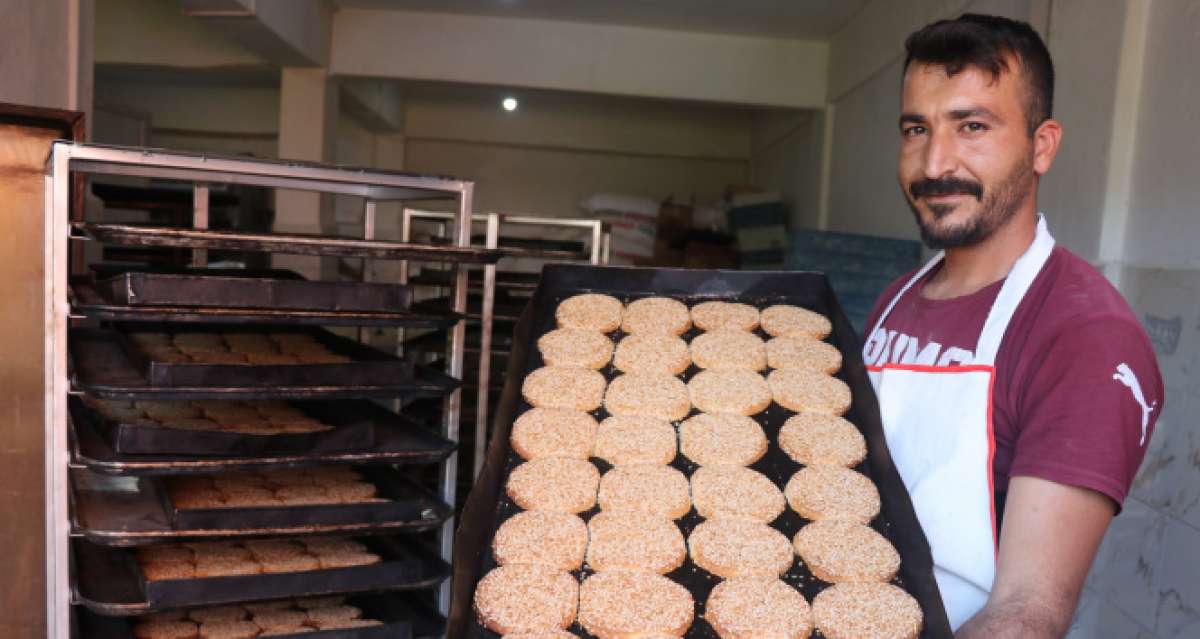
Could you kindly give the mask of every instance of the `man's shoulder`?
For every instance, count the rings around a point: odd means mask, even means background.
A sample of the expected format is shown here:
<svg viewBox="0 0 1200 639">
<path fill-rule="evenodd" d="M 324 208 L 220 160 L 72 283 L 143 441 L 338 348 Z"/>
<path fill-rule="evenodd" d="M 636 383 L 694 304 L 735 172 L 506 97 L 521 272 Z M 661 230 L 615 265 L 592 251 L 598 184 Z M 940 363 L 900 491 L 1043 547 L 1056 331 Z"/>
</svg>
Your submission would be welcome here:
<svg viewBox="0 0 1200 639">
<path fill-rule="evenodd" d="M 1062 246 L 1055 248 L 1046 267 L 1035 283 L 1027 310 L 1035 312 L 1037 325 L 1041 333 L 1055 333 L 1063 327 L 1099 322 L 1131 325 L 1141 328 L 1135 313 L 1121 294 L 1098 269 L 1081 257 Z"/>
</svg>

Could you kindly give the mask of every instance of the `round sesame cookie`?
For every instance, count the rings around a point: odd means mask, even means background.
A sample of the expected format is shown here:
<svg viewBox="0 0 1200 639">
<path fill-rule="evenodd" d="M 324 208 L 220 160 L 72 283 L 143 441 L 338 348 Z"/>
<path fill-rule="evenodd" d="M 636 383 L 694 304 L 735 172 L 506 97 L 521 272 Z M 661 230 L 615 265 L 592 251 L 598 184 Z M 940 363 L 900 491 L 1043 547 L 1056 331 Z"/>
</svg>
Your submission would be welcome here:
<svg viewBox="0 0 1200 639">
<path fill-rule="evenodd" d="M 818 339 L 823 339 L 831 333 L 832 327 L 830 320 L 821 314 L 796 306 L 788 305 L 775 305 L 763 310 L 760 316 L 761 326 L 766 333 L 774 337 L 781 336 L 806 336 Z"/>
<path fill-rule="evenodd" d="M 631 510 L 658 514 L 676 520 L 690 511 L 692 505 L 687 478 L 677 469 L 665 465 L 638 464 L 616 467 L 604 474 L 600 481 L 598 500 L 600 508 L 605 511 Z"/>
<path fill-rule="evenodd" d="M 778 517 L 786 507 L 784 496 L 770 479 L 758 471 L 738 466 L 701 466 L 691 476 L 691 490 L 696 509 L 701 516 L 709 519 L 727 517 L 769 523 Z"/>
<path fill-rule="evenodd" d="M 658 418 L 635 415 L 615 415 L 605 419 L 600 425 L 596 435 L 593 455 L 614 465 L 643 464 L 669 464 L 676 455 L 676 432 L 671 423 Z"/>
<path fill-rule="evenodd" d="M 676 377 L 664 374 L 633 373 L 619 376 L 612 381 L 604 395 L 604 406 L 611 415 L 642 415 L 670 421 L 676 421 L 686 416 L 692 407 L 689 398 L 688 386 Z"/>
<path fill-rule="evenodd" d="M 258 636 L 261 630 L 258 625 L 250 621 L 213 621 L 200 624 L 198 636 L 202 639 L 251 639 Z"/>
<path fill-rule="evenodd" d="M 474 608 L 479 621 L 484 627 L 501 634 L 543 628 L 567 628 L 575 619 L 579 595 L 579 583 L 567 572 L 538 566 L 522 565 L 496 567 L 478 582 L 474 597 Z"/>
<path fill-rule="evenodd" d="M 305 611 L 285 609 L 277 610 L 265 610 L 257 612 L 253 615 L 252 621 L 265 630 L 279 628 L 292 628 L 303 626 L 308 617 Z"/>
<path fill-rule="evenodd" d="M 555 408 L 588 411 L 594 410 L 600 406 L 604 396 L 606 382 L 604 376 L 595 370 L 576 367 L 547 366 L 533 371 L 525 379 L 522 386 L 522 394 L 530 405 L 541 408 Z"/>
<path fill-rule="evenodd" d="M 506 520 L 495 533 L 492 544 L 494 558 L 499 565 L 522 564 L 534 564 L 562 570 L 578 570 L 582 565 L 588 542 L 588 529 L 584 521 L 575 514 L 538 510 L 520 512 Z"/>
<path fill-rule="evenodd" d="M 525 462 L 511 472 L 506 487 L 507 493 L 517 505 L 526 510 L 547 510 L 559 512 L 576 513 L 590 509 L 596 503 L 597 487 L 600 480 L 599 471 L 588 460 L 558 458 L 543 458 Z"/>
<path fill-rule="evenodd" d="M 156 621 L 142 621 L 133 626 L 132 631 L 134 639 L 193 639 L 198 637 L 198 626 L 194 622 L 185 620 L 160 620 Z"/>
<path fill-rule="evenodd" d="M 699 465 L 726 465 L 747 466 L 754 463 L 764 455 L 768 447 L 767 439 L 760 425 L 751 418 L 743 415 L 701 413 L 681 422 L 679 432 L 680 450 L 687 458 Z"/>
<path fill-rule="evenodd" d="M 771 391 L 766 381 L 756 372 L 745 370 L 702 370 L 692 377 L 687 386 L 690 401 L 699 411 L 711 413 L 730 413 L 742 415 L 754 415 L 766 409 L 771 404 Z"/>
<path fill-rule="evenodd" d="M 191 579 L 201 575 L 197 575 L 195 566 L 191 562 L 179 561 L 155 561 L 139 565 L 146 581 L 172 580 L 177 579 Z"/>
<path fill-rule="evenodd" d="M 801 593 L 779 579 L 737 578 L 722 582 L 713 589 L 708 597 L 704 617 L 722 639 L 757 639 L 768 637 L 775 639 L 806 639 L 812 634 L 812 610 Z"/>
<path fill-rule="evenodd" d="M 624 308 L 620 301 L 613 297 L 607 295 L 588 293 L 573 296 L 562 301 L 556 309 L 555 316 L 559 327 L 589 330 L 605 333 L 613 331 L 620 327 Z"/>
<path fill-rule="evenodd" d="M 815 412 L 841 416 L 849 409 L 852 399 L 850 388 L 841 380 L 822 373 L 800 369 L 782 369 L 773 371 L 768 375 L 767 382 L 774 401 L 787 409 L 798 412 Z"/>
<path fill-rule="evenodd" d="M 762 339 L 750 332 L 728 329 L 723 329 L 704 333 L 695 337 L 689 346 L 692 359 L 696 366 L 703 369 L 760 371 L 765 368 L 767 363 L 766 352 Z"/>
<path fill-rule="evenodd" d="M 690 593 L 682 586 L 663 576 L 649 573 L 618 571 L 596 573 L 587 578 L 579 588 L 579 621 L 588 632 L 597 637 L 606 638 L 644 637 L 660 634 L 680 638 L 692 624 L 694 613 L 694 601 Z"/>
<path fill-rule="evenodd" d="M 362 610 L 355 606 L 343 604 L 314 607 L 307 610 L 306 616 L 309 621 L 317 624 L 321 624 L 336 621 L 343 621 L 361 618 Z"/>
<path fill-rule="evenodd" d="M 829 520 L 842 520 L 864 524 L 868 523 L 878 514 L 880 507 L 880 498 L 877 488 L 866 476 L 847 468 L 831 466 L 808 466 L 795 473 L 785 486 L 784 493 L 793 510 L 803 517 L 812 521 Z"/>
<path fill-rule="evenodd" d="M 687 343 L 680 337 L 667 333 L 638 333 L 625 336 L 617 345 L 613 363 L 617 369 L 627 373 L 645 373 L 675 375 L 682 373 L 690 366 L 692 361 Z"/>
<path fill-rule="evenodd" d="M 853 467 L 862 462 L 867 453 L 865 439 L 856 427 L 842 417 L 817 413 L 801 412 L 787 419 L 778 433 L 778 443 L 781 449 L 796 462 L 805 465 L 826 465 Z"/>
<path fill-rule="evenodd" d="M 681 566 L 688 553 L 682 533 L 672 520 L 662 515 L 633 511 L 604 511 L 593 516 L 587 524 L 588 540 L 586 557 L 588 565 L 593 571 L 626 570 L 644 571 L 664 574 Z"/>
<path fill-rule="evenodd" d="M 505 634 L 502 639 L 578 639 L 577 636 L 565 630 L 559 629 L 539 629 L 537 630 L 520 631 L 512 633 Z"/>
<path fill-rule="evenodd" d="M 691 327 L 691 320 L 687 306 L 676 300 L 664 297 L 649 297 L 633 301 L 625 307 L 621 328 L 626 333 L 654 332 L 681 335 Z"/>
<path fill-rule="evenodd" d="M 570 366 L 594 369 L 599 369 L 608 364 L 613 354 L 613 342 L 603 334 L 592 330 L 568 328 L 561 328 L 549 332 L 538 339 L 537 345 L 546 366 Z"/>
<path fill-rule="evenodd" d="M 815 577 L 830 583 L 855 582 L 888 582 L 895 576 L 899 568 L 901 559 L 893 545 L 884 537 L 868 526 L 839 520 L 813 521 L 805 526 L 795 535 L 794 544 L 797 553 Z"/>
<path fill-rule="evenodd" d="M 522 414 L 514 423 L 510 437 L 513 450 L 525 460 L 550 457 L 586 459 L 591 456 L 598 428 L 596 420 L 586 412 L 576 410 L 541 408 L 534 408 Z"/>
<path fill-rule="evenodd" d="M 815 626 L 828 639 L 859 639 L 865 637 L 876 639 L 916 639 L 920 634 L 923 624 L 923 615 L 917 601 L 903 590 L 891 584 L 879 583 L 843 583 L 826 588 L 813 599 L 812 606 Z"/>
<path fill-rule="evenodd" d="M 728 329 L 744 331 L 752 331 L 759 326 L 760 316 L 759 311 L 754 307 L 747 304 L 718 301 L 711 301 L 698 304 L 690 309 L 692 322 L 698 328 L 705 331 Z"/>
<path fill-rule="evenodd" d="M 688 546 L 693 562 L 698 566 L 722 578 L 757 576 L 777 576 L 786 572 L 793 564 L 794 554 L 792 546 L 785 535 L 764 523 L 740 519 L 721 518 L 707 520 L 697 525 L 688 538 Z"/>
<path fill-rule="evenodd" d="M 835 373 L 842 367 L 842 353 L 834 346 L 826 342 L 805 336 L 781 336 L 773 338 L 766 343 L 766 356 L 768 366 L 775 369 L 798 369 L 814 371 L 830 375 Z"/>
</svg>

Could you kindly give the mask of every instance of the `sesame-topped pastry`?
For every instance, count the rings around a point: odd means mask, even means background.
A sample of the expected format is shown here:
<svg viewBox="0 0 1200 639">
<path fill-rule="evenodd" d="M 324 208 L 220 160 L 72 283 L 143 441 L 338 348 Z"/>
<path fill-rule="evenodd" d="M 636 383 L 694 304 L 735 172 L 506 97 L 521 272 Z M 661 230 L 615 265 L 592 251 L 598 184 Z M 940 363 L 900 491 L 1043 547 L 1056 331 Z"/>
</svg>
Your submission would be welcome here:
<svg viewBox="0 0 1200 639">
<path fill-rule="evenodd" d="M 687 553 L 684 538 L 674 521 L 662 515 L 644 512 L 624 510 L 620 511 L 604 511 L 593 516 L 588 523 L 587 563 L 593 571 L 624 570 L 644 571 L 664 574 L 682 565 Z"/>
<path fill-rule="evenodd" d="M 749 332 L 759 327 L 760 313 L 756 308 L 747 304 L 719 301 L 711 301 L 698 304 L 692 307 L 690 311 L 693 324 L 698 328 L 705 331 L 711 331 L 721 329 L 729 329 Z"/>
<path fill-rule="evenodd" d="M 648 297 L 631 302 L 625 309 L 621 327 L 624 332 L 631 333 L 653 332 L 680 335 L 686 332 L 691 326 L 691 319 L 687 306 L 676 300 L 664 297 Z"/>
<path fill-rule="evenodd" d="M 839 520 L 812 521 L 803 527 L 794 537 L 795 550 L 815 577 L 831 583 L 875 581 L 886 582 L 895 577 L 901 562 L 900 556 L 892 544 L 876 531 L 865 525 Z"/>
<path fill-rule="evenodd" d="M 613 331 L 620 327 L 624 308 L 620 301 L 613 297 L 600 294 L 588 293 L 573 296 L 562 301 L 556 309 L 555 315 L 559 327 L 582 329 L 605 333 Z"/>
<path fill-rule="evenodd" d="M 572 328 L 561 328 L 549 332 L 538 339 L 537 345 L 544 362 L 550 366 L 574 366 L 598 370 L 608 364 L 613 354 L 613 343 L 607 336 L 596 331 Z"/>
<path fill-rule="evenodd" d="M 583 512 L 595 505 L 600 475 L 596 467 L 589 460 L 560 458 L 543 458 L 525 462 L 513 470 L 509 477 L 506 489 L 509 496 L 517 505 L 526 510 L 548 510 L 571 513 Z"/>
<path fill-rule="evenodd" d="M 543 628 L 566 628 L 575 620 L 579 598 L 579 584 L 568 572 L 539 566 L 527 565 L 510 565 L 494 568 L 477 583 L 474 600 L 475 612 L 481 624 L 490 630 L 503 634 Z"/>
<path fill-rule="evenodd" d="M 730 413 L 742 415 L 754 415 L 766 409 L 771 404 L 771 389 L 760 374 L 748 370 L 703 370 L 694 375 L 688 383 L 688 392 L 691 402 L 698 410 L 709 413 Z"/>
<path fill-rule="evenodd" d="M 725 518 L 707 520 L 697 525 L 688 538 L 688 547 L 694 564 L 722 578 L 753 576 L 777 576 L 783 574 L 793 565 L 795 556 L 792 546 L 785 535 L 766 524 L 749 520 Z"/>
<path fill-rule="evenodd" d="M 496 532 L 492 544 L 494 558 L 499 565 L 520 564 L 535 564 L 563 570 L 577 570 L 582 566 L 588 542 L 588 529 L 583 520 L 574 514 L 541 510 L 529 510 L 514 515 L 505 521 Z"/>
<path fill-rule="evenodd" d="M 615 415 L 642 415 L 670 421 L 676 421 L 686 416 L 692 407 L 689 398 L 688 386 L 676 377 L 664 374 L 653 374 L 633 373 L 619 376 L 609 385 L 604 397 L 604 404 L 609 413 Z"/>
<path fill-rule="evenodd" d="M 768 449 L 768 442 L 761 426 L 750 417 L 730 413 L 720 414 L 701 413 L 682 422 L 679 429 L 680 449 L 684 456 L 699 465 L 725 465 L 748 466 L 762 457 Z"/>
<path fill-rule="evenodd" d="M 792 508 L 803 517 L 813 521 L 835 519 L 867 524 L 880 512 L 880 498 L 878 490 L 866 476 L 847 468 L 831 466 L 808 466 L 796 472 L 785 486 L 784 494 Z"/>
<path fill-rule="evenodd" d="M 767 379 L 771 395 L 776 403 L 790 410 L 798 412 L 815 412 L 842 416 L 851 407 L 852 397 L 849 386 L 841 380 L 822 373 L 800 369 L 779 369 L 771 372 Z"/>
<path fill-rule="evenodd" d="M 595 370 L 578 367 L 548 366 L 532 371 L 525 379 L 522 386 L 522 394 L 530 405 L 541 408 L 555 408 L 588 411 L 594 410 L 600 406 L 603 400 L 606 384 L 605 377 Z"/>
<path fill-rule="evenodd" d="M 517 418 L 512 427 L 511 440 L 513 450 L 525 460 L 547 457 L 558 457 L 586 459 L 591 456 L 597 434 L 598 425 L 592 416 L 582 411 L 562 409 L 533 408 Z"/>
<path fill-rule="evenodd" d="M 677 519 L 688 513 L 692 505 L 687 478 L 678 470 L 669 466 L 649 464 L 636 464 L 616 467 L 604 474 L 600 481 L 598 500 L 600 508 L 605 511 L 631 510 L 659 514 L 672 519 Z"/>
<path fill-rule="evenodd" d="M 819 413 L 802 412 L 790 417 L 781 428 L 778 435 L 778 443 L 781 449 L 796 462 L 805 465 L 828 465 L 852 467 L 862 462 L 867 453 L 864 437 L 853 424 L 841 417 Z"/>
<path fill-rule="evenodd" d="M 893 585 L 884 583 L 843 583 L 824 589 L 813 599 L 812 606 L 815 625 L 827 639 L 859 639 L 865 637 L 884 639 L 916 639 L 920 634 L 923 624 L 923 614 L 917 601 L 903 590 Z"/>
<path fill-rule="evenodd" d="M 825 339 L 832 331 L 832 325 L 829 319 L 818 313 L 797 306 L 785 305 L 775 305 L 761 311 L 760 319 L 763 330 L 771 336 L 795 336 L 799 335 L 811 337 L 817 339 Z"/>
<path fill-rule="evenodd" d="M 812 611 L 803 595 L 791 586 L 778 579 L 746 578 L 735 578 L 720 583 L 711 592 L 707 601 L 704 617 L 722 639 L 757 639 L 768 637 L 775 639 L 808 639 L 812 630 Z"/>
<path fill-rule="evenodd" d="M 728 329 L 721 329 L 697 335 L 691 342 L 690 349 L 692 359 L 696 366 L 703 369 L 760 371 L 767 366 L 766 350 L 762 339 L 750 332 Z"/>
<path fill-rule="evenodd" d="M 701 466 L 691 476 L 691 490 L 697 513 L 706 518 L 732 517 L 768 523 L 777 518 L 786 509 L 786 502 L 778 487 L 767 477 L 755 470 L 738 466 Z"/>
<path fill-rule="evenodd" d="M 627 335 L 618 343 L 613 361 L 614 366 L 619 370 L 626 373 L 642 373 L 676 375 L 685 371 L 692 363 L 688 345 L 682 338 L 670 333 L 647 332 Z"/>
<path fill-rule="evenodd" d="M 766 356 L 768 366 L 775 369 L 804 369 L 831 375 L 835 373 L 841 368 L 842 360 L 841 352 L 834 346 L 826 342 L 805 336 L 780 336 L 772 339 L 766 343 Z"/>
<path fill-rule="evenodd" d="M 595 573 L 584 581 L 579 590 L 579 621 L 590 634 L 603 638 L 645 637 L 660 634 L 680 638 L 692 624 L 694 613 L 694 602 L 690 593 L 682 586 L 663 576 L 650 573 L 615 571 Z"/>
<path fill-rule="evenodd" d="M 614 465 L 641 464 L 668 464 L 676 457 L 676 431 L 671 423 L 658 418 L 635 415 L 614 415 L 604 420 L 600 425 L 595 438 L 594 456 Z"/>
</svg>

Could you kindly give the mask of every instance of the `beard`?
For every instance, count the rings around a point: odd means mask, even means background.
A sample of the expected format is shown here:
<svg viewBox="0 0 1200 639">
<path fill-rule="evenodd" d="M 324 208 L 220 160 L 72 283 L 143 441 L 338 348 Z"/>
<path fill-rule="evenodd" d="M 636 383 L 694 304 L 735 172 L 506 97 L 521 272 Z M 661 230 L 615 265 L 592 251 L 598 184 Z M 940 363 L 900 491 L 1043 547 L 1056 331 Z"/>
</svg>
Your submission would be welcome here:
<svg viewBox="0 0 1200 639">
<path fill-rule="evenodd" d="M 986 240 L 998 229 L 1005 225 L 1018 211 L 1031 190 L 1029 186 L 1033 162 L 1032 157 L 1026 157 L 994 187 L 985 190 L 980 183 L 954 178 L 945 178 L 937 180 L 921 180 L 910 184 L 905 198 L 919 227 L 923 243 L 933 250 L 938 250 L 974 246 Z M 978 212 L 963 224 L 950 227 L 941 227 L 938 223 L 956 210 L 960 205 L 926 204 L 934 219 L 926 223 L 916 203 L 917 199 L 926 196 L 958 193 L 973 195 L 979 203 Z"/>
</svg>

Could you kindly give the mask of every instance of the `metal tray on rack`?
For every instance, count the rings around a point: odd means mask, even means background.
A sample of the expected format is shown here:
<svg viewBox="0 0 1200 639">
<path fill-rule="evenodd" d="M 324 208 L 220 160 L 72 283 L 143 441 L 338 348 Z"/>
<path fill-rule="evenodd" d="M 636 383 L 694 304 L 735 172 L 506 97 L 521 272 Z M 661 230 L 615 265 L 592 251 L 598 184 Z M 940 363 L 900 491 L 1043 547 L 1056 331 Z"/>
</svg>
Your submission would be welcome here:
<svg viewBox="0 0 1200 639">
<path fill-rule="evenodd" d="M 842 352 L 844 364 L 838 376 L 853 389 L 853 405 L 845 417 L 861 429 L 868 444 L 868 458 L 857 468 L 876 483 L 882 498 L 881 513 L 871 524 L 895 546 L 903 560 L 896 583 L 915 597 L 925 614 L 922 639 L 949 639 L 952 635 L 932 571 L 932 556 L 908 495 L 889 454 L 876 399 L 861 360 L 859 342 L 823 273 L 724 271 L 549 265 L 544 269 L 541 284 L 517 326 L 506 382 L 499 402 L 486 462 L 464 509 L 455 545 L 453 593 L 447 636 L 454 638 L 492 639 L 498 636 L 478 624 L 472 609 L 475 585 L 495 564 L 490 550 L 492 537 L 501 523 L 520 509 L 505 495 L 504 485 L 511 470 L 522 462 L 508 444 L 514 418 L 529 408 L 519 393 L 525 375 L 543 365 L 535 339 L 555 327 L 554 311 L 561 300 L 578 293 L 594 292 L 614 295 L 623 301 L 654 295 L 673 297 L 691 305 L 706 300 L 732 300 L 763 307 L 776 303 L 793 304 L 818 311 L 831 319 L 834 329 L 830 340 Z M 778 448 L 777 436 L 782 423 L 793 414 L 775 404 L 755 417 L 767 435 L 770 447 L 764 457 L 752 466 L 781 488 L 800 467 Z M 691 591 L 699 612 L 719 579 L 695 565 L 690 559 L 667 576 Z M 782 577 L 810 600 L 825 586 L 798 560 Z M 771 525 L 791 539 L 806 521 L 789 508 Z M 698 611 L 686 639 L 715 638 L 716 634 Z M 702 519 L 693 510 L 677 522 L 685 538 Z M 679 455 L 671 464 L 689 476 L 695 464 Z M 590 637 L 577 623 L 568 629 L 577 636 Z M 610 380 L 616 373 L 611 364 L 600 371 Z M 608 415 L 602 408 L 594 413 L 600 419 Z M 684 374 L 685 379 L 696 372 L 694 367 Z M 581 513 L 586 520 L 596 511 Z"/>
<path fill-rule="evenodd" d="M 426 531 L 435 528 L 452 515 L 452 510 L 435 496 L 394 470 L 363 469 L 393 502 L 386 504 L 358 504 L 268 508 L 237 508 L 174 512 L 162 480 L 150 477 L 113 477 L 79 469 L 72 471 L 73 530 L 95 544 L 109 546 L 134 546 L 190 538 L 320 534 L 371 534 Z"/>
<path fill-rule="evenodd" d="M 116 332 L 129 360 L 142 370 L 149 383 L 156 386 L 201 386 L 233 385 L 245 387 L 280 386 L 362 385 L 411 378 L 414 364 L 374 348 L 314 327 L 237 327 L 238 334 L 279 334 L 306 335 L 313 338 L 332 353 L 352 360 L 345 363 L 281 364 L 234 363 L 230 364 L 204 363 L 172 363 L 154 359 L 128 336 L 131 327 L 122 324 Z M 137 325 L 138 331 L 183 332 L 171 324 Z M 220 326 L 192 325 L 185 332 L 219 334 L 228 329 Z"/>
<path fill-rule="evenodd" d="M 331 630 L 283 636 L 276 639 L 405 639 L 424 639 L 442 636 L 445 626 L 445 619 L 428 603 L 409 593 L 388 593 L 380 595 L 349 596 L 346 603 L 357 607 L 364 611 L 364 616 L 385 622 L 383 626 L 358 629 Z M 96 614 L 85 608 L 79 608 L 78 613 L 80 636 L 89 639 L 134 639 L 132 632 L 133 620 L 121 617 L 107 617 Z"/>
<path fill-rule="evenodd" d="M 383 382 L 372 379 L 357 384 L 339 380 L 329 383 L 312 383 L 242 386 L 229 380 L 214 379 L 217 385 L 168 386 L 151 383 L 128 357 L 115 331 L 104 329 L 81 328 L 72 330 L 69 336 L 73 387 L 95 397 L 109 399 L 310 399 L 443 396 L 457 388 L 458 380 L 424 366 L 412 366 L 412 376 L 392 378 Z"/>
<path fill-rule="evenodd" d="M 504 255 L 499 249 L 404 243 L 298 234 L 276 234 L 143 226 L 84 222 L 75 222 L 72 227 L 84 236 L 104 243 L 129 246 L 168 247 L 240 251 L 253 251 L 333 257 L 352 257 L 386 259 L 408 259 L 437 262 L 493 264 Z"/>
<path fill-rule="evenodd" d="M 111 444 L 90 421 L 72 421 L 70 425 L 73 462 L 99 473 L 110 475 L 164 475 L 210 473 L 271 468 L 294 468 L 338 463 L 357 464 L 428 464 L 442 461 L 455 450 L 454 443 L 432 432 L 408 417 L 391 414 L 390 418 L 375 423 L 375 444 L 371 449 L 345 452 L 320 451 L 247 457 L 235 455 L 220 456 L 125 454 L 115 453 Z"/>
<path fill-rule="evenodd" d="M 75 423 L 88 422 L 90 426 L 106 436 L 114 452 L 119 454 L 214 455 L 234 456 L 320 453 L 365 450 L 375 445 L 375 423 L 395 420 L 395 415 L 368 401 L 339 400 L 332 402 L 295 402 L 292 406 L 332 427 L 328 432 L 264 435 L 238 433 L 227 431 L 204 431 L 136 425 L 114 421 L 96 413 L 76 397 L 71 397 L 68 407 Z"/>
<path fill-rule="evenodd" d="M 181 305 L 167 306 L 138 306 L 115 304 L 103 296 L 94 283 L 87 281 L 73 281 L 69 293 L 72 313 L 103 321 L 120 322 L 137 322 L 208 323 L 317 325 L 324 326 L 399 326 L 417 328 L 444 328 L 452 325 L 461 319 L 462 315 L 448 311 L 416 311 L 406 310 L 379 312 L 356 311 L 284 310 L 253 308 L 230 308 Z"/>
<path fill-rule="evenodd" d="M 315 570 L 299 572 L 152 581 L 145 579 L 131 549 L 100 547 L 84 540 L 73 540 L 76 598 L 85 606 L 98 614 L 112 616 L 133 616 L 162 610 L 258 600 L 304 597 L 343 593 L 422 589 L 436 585 L 448 577 L 450 567 L 438 557 L 436 550 L 405 537 L 362 537 L 356 539 L 382 558 L 381 562 L 366 566 Z"/>
</svg>

